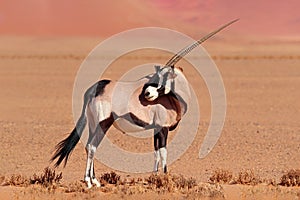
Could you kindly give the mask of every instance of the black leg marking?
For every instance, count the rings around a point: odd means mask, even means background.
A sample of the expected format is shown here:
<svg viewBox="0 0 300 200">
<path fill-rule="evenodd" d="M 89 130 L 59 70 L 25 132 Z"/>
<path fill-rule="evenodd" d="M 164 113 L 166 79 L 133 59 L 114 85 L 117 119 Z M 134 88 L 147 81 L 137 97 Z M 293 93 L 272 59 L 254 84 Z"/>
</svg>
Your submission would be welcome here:
<svg viewBox="0 0 300 200">
<path fill-rule="evenodd" d="M 159 131 L 158 133 L 155 133 L 154 138 L 154 148 L 155 150 L 159 150 L 161 148 L 166 147 L 167 143 L 168 132 L 168 128 L 166 127 L 162 127 Z"/>
<path fill-rule="evenodd" d="M 95 179 L 96 177 L 95 172 L 94 163 L 93 164 L 93 176 L 90 178 Z"/>
<path fill-rule="evenodd" d="M 167 174 L 167 165 L 166 165 L 163 170 L 165 174 L 166 172 Z"/>
<path fill-rule="evenodd" d="M 156 151 L 159 150 L 159 146 L 158 144 L 159 142 L 158 143 L 159 139 L 158 134 L 160 133 L 155 133 L 154 138 L 154 148 Z"/>
<path fill-rule="evenodd" d="M 159 148 L 161 148 L 166 147 L 167 143 L 168 132 L 168 128 L 167 127 L 163 127 L 160 132 L 159 143 Z"/>
</svg>

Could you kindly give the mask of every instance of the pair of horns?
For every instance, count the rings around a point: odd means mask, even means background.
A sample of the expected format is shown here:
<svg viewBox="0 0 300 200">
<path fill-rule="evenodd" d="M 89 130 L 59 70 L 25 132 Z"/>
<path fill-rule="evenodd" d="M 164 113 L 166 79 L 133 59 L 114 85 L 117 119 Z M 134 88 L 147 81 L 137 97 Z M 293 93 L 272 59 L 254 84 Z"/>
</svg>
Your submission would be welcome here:
<svg viewBox="0 0 300 200">
<path fill-rule="evenodd" d="M 222 30 L 232 24 L 239 20 L 240 19 L 236 19 L 224 25 L 218 29 L 210 33 L 198 40 L 192 44 L 186 47 L 181 50 L 170 59 L 165 65 L 165 67 L 170 67 L 174 68 L 174 65 L 186 55 L 190 52 L 196 47 Z"/>
</svg>

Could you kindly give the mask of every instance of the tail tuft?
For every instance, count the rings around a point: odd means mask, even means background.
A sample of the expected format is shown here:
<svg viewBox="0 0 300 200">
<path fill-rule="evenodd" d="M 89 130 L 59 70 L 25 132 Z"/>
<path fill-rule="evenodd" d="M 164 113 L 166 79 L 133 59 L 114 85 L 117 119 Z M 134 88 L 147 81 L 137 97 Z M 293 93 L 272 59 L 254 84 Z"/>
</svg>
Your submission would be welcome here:
<svg viewBox="0 0 300 200">
<path fill-rule="evenodd" d="M 75 127 L 71 134 L 65 139 L 60 142 L 56 145 L 56 149 L 55 153 L 51 159 L 50 161 L 52 162 L 56 159 L 58 158 L 58 159 L 54 165 L 56 167 L 58 167 L 64 159 L 64 167 L 66 166 L 67 162 L 68 159 L 74 148 L 80 139 L 80 137 L 77 131 L 76 127 Z"/>
</svg>

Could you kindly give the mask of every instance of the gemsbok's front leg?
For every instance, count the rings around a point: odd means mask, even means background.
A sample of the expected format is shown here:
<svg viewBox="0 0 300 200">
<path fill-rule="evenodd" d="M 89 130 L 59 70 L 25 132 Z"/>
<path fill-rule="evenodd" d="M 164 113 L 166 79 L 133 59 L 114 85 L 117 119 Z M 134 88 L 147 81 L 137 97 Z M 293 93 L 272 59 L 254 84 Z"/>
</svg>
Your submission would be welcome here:
<svg viewBox="0 0 300 200">
<path fill-rule="evenodd" d="M 160 160 L 161 160 L 161 165 L 164 173 L 167 173 L 167 149 L 166 149 L 168 133 L 168 129 L 167 127 L 163 127 L 161 128 L 155 129 L 154 138 L 154 150 L 155 148 L 154 155 L 155 162 L 154 165 L 154 172 L 158 172 L 158 168 Z"/>
<path fill-rule="evenodd" d="M 91 179 L 91 183 L 97 187 L 100 187 L 101 185 L 97 179 L 95 174 L 94 165 L 94 160 L 92 160 L 92 163 L 90 173 Z"/>
</svg>

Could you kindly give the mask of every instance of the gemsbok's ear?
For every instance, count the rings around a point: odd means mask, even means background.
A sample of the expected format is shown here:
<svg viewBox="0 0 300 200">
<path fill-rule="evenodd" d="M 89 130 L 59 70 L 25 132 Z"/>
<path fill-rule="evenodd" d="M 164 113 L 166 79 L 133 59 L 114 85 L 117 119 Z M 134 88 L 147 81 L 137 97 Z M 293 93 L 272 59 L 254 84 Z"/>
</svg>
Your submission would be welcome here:
<svg viewBox="0 0 300 200">
<path fill-rule="evenodd" d="M 173 79 L 177 77 L 177 75 L 175 71 L 173 70 L 172 69 L 171 77 L 169 77 Z"/>
<path fill-rule="evenodd" d="M 183 72 L 183 68 L 181 67 L 177 67 L 177 69 L 178 69 L 182 72 Z"/>
<path fill-rule="evenodd" d="M 171 74 L 170 72 L 171 77 L 169 77 L 173 79 L 176 78 L 177 75 L 174 69 L 175 69 L 174 65 L 170 67 L 172 68 L 170 70 Z"/>
</svg>

